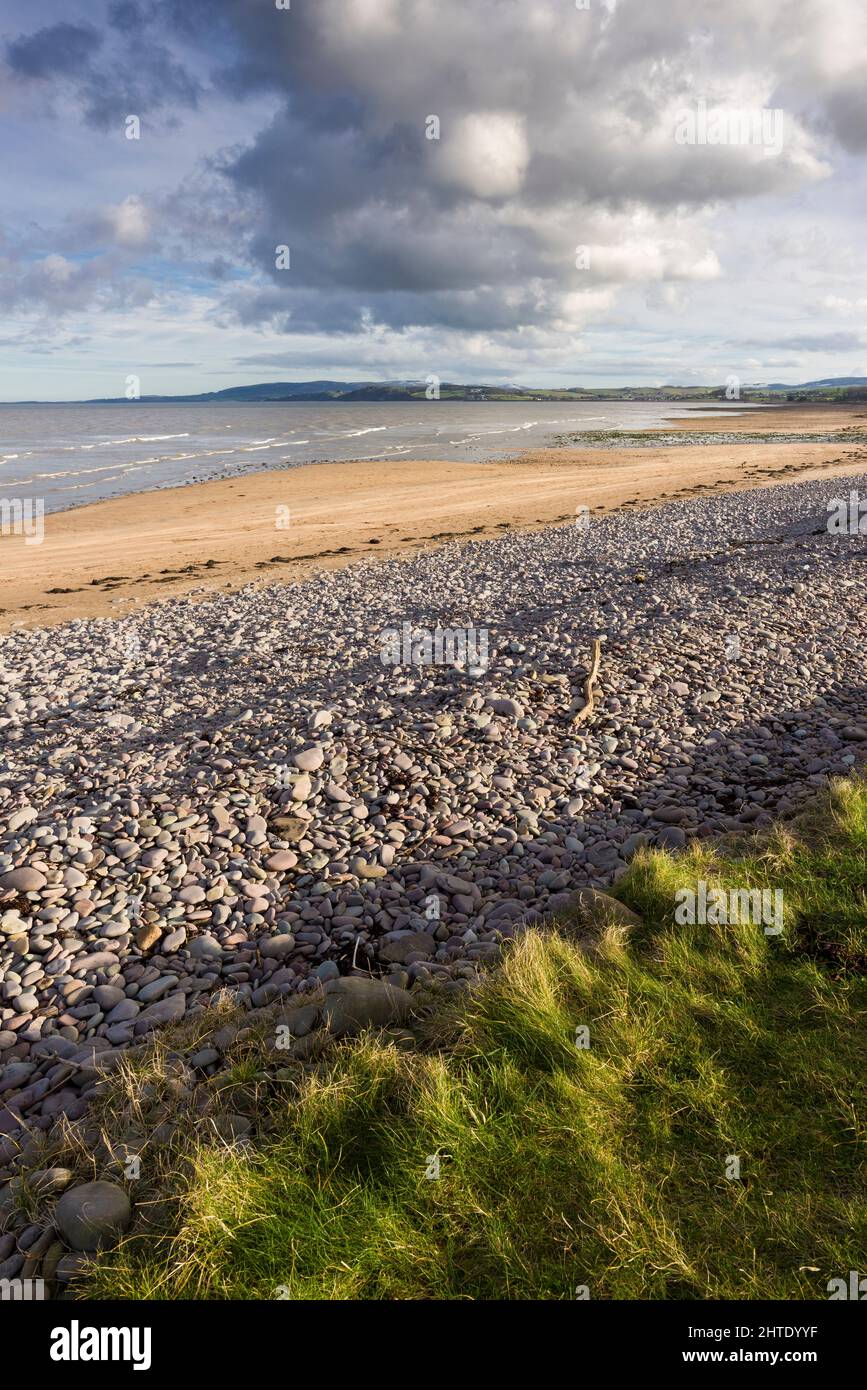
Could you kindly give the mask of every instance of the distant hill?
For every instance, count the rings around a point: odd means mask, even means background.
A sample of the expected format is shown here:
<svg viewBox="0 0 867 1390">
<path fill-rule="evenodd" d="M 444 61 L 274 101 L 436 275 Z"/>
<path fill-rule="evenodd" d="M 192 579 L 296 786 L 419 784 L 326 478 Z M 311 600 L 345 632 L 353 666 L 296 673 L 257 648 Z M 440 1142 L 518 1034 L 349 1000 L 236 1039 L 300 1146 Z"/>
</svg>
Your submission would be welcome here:
<svg viewBox="0 0 867 1390">
<path fill-rule="evenodd" d="M 375 403 L 427 400 L 427 382 L 399 381 L 381 382 L 314 380 L 295 382 L 275 382 L 236 386 L 213 392 L 166 396 L 145 394 L 136 401 L 127 401 L 125 397 L 103 398 L 82 402 L 87 404 L 284 403 L 324 402 Z M 538 388 L 517 385 L 473 384 L 441 382 L 438 399 L 473 402 L 610 400 L 719 402 L 727 399 L 725 385 L 703 387 L 675 385 L 650 386 Z M 774 401 L 779 399 L 824 401 L 867 400 L 867 377 L 838 377 L 798 384 L 774 383 L 743 383 L 740 398 L 748 402 Z"/>
<path fill-rule="evenodd" d="M 867 377 L 840 377 L 808 382 L 796 386 L 777 383 L 771 385 L 766 389 L 773 390 L 809 390 L 816 389 L 850 387 L 867 388 Z"/>
<path fill-rule="evenodd" d="M 322 381 L 265 383 L 232 387 L 215 392 L 165 396 L 157 395 L 144 395 L 139 398 L 142 403 L 246 402 L 324 399 L 341 398 L 347 393 L 363 387 L 366 383 L 356 383 L 321 380 Z M 84 402 L 88 404 L 107 403 L 124 403 L 126 397 L 116 398 L 101 398 Z"/>
</svg>

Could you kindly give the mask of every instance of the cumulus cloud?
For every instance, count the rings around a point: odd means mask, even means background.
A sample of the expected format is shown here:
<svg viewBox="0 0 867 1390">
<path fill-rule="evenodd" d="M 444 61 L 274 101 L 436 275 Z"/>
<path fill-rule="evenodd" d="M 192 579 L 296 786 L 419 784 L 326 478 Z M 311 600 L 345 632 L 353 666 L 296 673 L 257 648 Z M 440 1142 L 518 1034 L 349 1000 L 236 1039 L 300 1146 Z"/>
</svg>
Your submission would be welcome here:
<svg viewBox="0 0 867 1390">
<path fill-rule="evenodd" d="M 130 194 L 124 201 L 116 206 L 106 209 L 105 219 L 119 245 L 134 247 L 144 245 L 149 238 L 149 220 L 147 211 L 141 199 Z"/>
<path fill-rule="evenodd" d="M 319 0 L 294 7 L 291 23 L 229 5 L 223 12 L 235 29 L 240 55 L 226 82 L 241 95 L 257 84 L 286 94 L 286 106 L 224 171 L 231 187 L 258 200 L 261 219 L 248 244 L 252 262 L 274 288 L 244 298 L 244 316 L 260 314 L 287 332 L 309 332 L 319 311 L 323 331 L 345 330 L 366 316 L 395 330 L 426 323 L 468 329 L 475 313 L 480 328 L 492 331 L 548 324 L 555 333 L 587 321 L 620 285 L 713 281 L 722 271 L 705 214 L 721 204 L 795 191 L 825 177 L 830 169 L 810 124 L 794 109 L 785 112 L 785 138 L 773 159 L 759 146 L 683 146 L 675 140 L 677 110 L 700 100 L 761 112 L 775 101 L 776 81 L 768 47 L 754 56 L 714 5 L 676 0 L 662 13 L 625 0 L 614 9 L 573 10 L 556 0 L 537 0 L 533 5 L 407 0 L 399 8 L 372 0 Z M 273 267 L 273 247 L 282 241 L 293 245 L 293 272 L 284 276 Z M 575 246 L 590 248 L 582 276 L 576 273 Z M 741 6 L 747 28 L 757 26 Z"/>
<path fill-rule="evenodd" d="M 505 198 L 519 194 L 530 158 L 530 151 L 522 116 L 516 112 L 489 112 L 470 112 L 458 118 L 446 131 L 439 157 L 434 166 L 437 177 L 476 198 Z"/>
<path fill-rule="evenodd" d="M 62 89 L 90 127 L 112 133 L 129 111 L 181 122 L 185 113 L 237 104 L 239 137 L 232 145 L 203 142 L 197 164 L 167 168 L 167 189 L 158 201 L 122 189 L 112 207 L 79 215 L 78 226 L 137 276 L 136 253 L 151 246 L 211 277 L 212 322 L 306 339 L 356 340 L 361 355 L 390 333 L 398 354 L 436 343 L 462 360 L 563 357 L 580 352 L 582 333 L 626 314 L 678 315 L 694 296 L 722 308 L 743 283 L 744 264 L 719 227 L 750 228 L 749 269 L 758 279 L 762 248 L 788 235 L 769 211 L 811 196 L 866 145 L 867 18 L 859 0 L 751 0 L 668 0 L 664 7 L 631 0 L 581 10 L 564 0 L 293 0 L 289 10 L 242 0 L 113 0 L 100 15 L 73 0 L 66 22 L 13 33 L 2 50 L 13 82 L 51 95 Z M 737 139 L 677 138 L 684 111 L 722 113 L 730 129 L 774 130 L 774 139 Z M 786 324 L 776 341 L 809 350 L 843 351 L 843 337 L 821 327 L 799 336 Z M 268 94 L 273 114 L 251 130 L 244 125 L 244 104 Z M 74 269 L 68 285 L 104 294 L 97 269 Z M 291 247 L 291 270 L 277 266 L 279 245 Z M 824 299 L 860 299 L 834 284 Z M 809 270 L 809 258 L 795 247 L 792 257 Z M 813 273 L 812 303 L 824 297 Z"/>
</svg>

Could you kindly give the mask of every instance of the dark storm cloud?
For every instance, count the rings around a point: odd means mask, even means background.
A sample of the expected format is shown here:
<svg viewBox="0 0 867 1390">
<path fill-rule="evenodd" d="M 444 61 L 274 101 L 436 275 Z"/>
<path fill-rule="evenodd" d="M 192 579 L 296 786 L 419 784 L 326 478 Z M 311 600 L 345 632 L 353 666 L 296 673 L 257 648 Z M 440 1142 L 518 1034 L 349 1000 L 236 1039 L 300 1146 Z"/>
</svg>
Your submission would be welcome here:
<svg viewBox="0 0 867 1390">
<path fill-rule="evenodd" d="M 42 79 L 57 76 L 67 77 L 81 75 L 89 69 L 93 58 L 102 45 L 102 37 L 96 30 L 89 26 L 61 22 L 8 42 L 6 46 L 6 59 L 12 71 L 20 77 Z"/>
<path fill-rule="evenodd" d="M 124 0 L 109 7 L 107 25 L 102 33 L 90 24 L 59 23 L 7 41 L 4 52 L 8 68 L 16 78 L 52 82 L 45 92 L 49 101 L 55 97 L 54 83 L 66 84 L 81 107 L 85 122 L 102 130 L 121 124 L 129 113 L 140 115 L 160 111 L 174 115 L 178 110 L 196 106 L 203 87 L 189 66 L 153 37 L 159 16 L 155 6 L 143 7 Z"/>
</svg>

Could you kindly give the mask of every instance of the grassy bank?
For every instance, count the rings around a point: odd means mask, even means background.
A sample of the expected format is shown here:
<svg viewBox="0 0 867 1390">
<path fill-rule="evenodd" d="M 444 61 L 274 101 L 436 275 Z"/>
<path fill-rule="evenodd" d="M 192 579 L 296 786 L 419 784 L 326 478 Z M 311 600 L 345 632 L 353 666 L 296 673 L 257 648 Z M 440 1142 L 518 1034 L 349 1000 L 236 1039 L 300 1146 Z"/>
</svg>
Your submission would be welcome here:
<svg viewBox="0 0 867 1390">
<path fill-rule="evenodd" d="M 867 1236 L 864 1109 L 867 1098 L 867 786 L 843 783 L 796 829 L 777 828 L 763 841 L 640 856 L 616 890 L 645 922 L 629 941 L 609 930 L 594 955 L 580 949 L 572 923 L 522 936 L 476 989 L 433 1001 L 408 1050 L 405 1037 L 371 1034 L 334 1045 L 314 1062 L 283 1064 L 252 1031 L 240 1042 L 227 1070 L 204 1083 L 254 1118 L 252 1142 L 233 1147 L 183 1117 L 172 1149 L 146 1166 L 134 1197 L 151 1225 L 102 1258 L 81 1291 L 86 1296 L 132 1298 L 493 1299 L 633 1299 L 826 1297 L 827 1280 L 863 1265 Z M 755 925 L 689 926 L 674 921 L 674 892 L 700 878 L 717 885 L 783 888 L 786 930 L 774 938 Z M 147 1121 L 149 1103 L 166 1107 L 166 1043 L 114 1082 L 105 1112 Z"/>
</svg>

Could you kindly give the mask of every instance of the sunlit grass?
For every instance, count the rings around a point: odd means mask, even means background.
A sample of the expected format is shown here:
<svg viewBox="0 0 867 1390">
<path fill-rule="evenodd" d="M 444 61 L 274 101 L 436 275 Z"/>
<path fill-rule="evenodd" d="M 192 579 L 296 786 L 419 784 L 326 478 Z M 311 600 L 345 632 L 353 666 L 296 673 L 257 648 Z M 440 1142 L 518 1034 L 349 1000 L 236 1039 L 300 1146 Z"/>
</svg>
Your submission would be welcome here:
<svg viewBox="0 0 867 1390">
<path fill-rule="evenodd" d="M 631 942 L 609 937 L 591 958 L 568 930 L 529 931 L 477 988 L 432 1010 L 420 1049 L 407 1052 L 373 1033 L 335 1047 L 315 1069 L 275 1077 L 257 1051 L 234 1063 L 239 1085 L 257 1087 L 256 1140 L 248 1147 L 229 1147 L 193 1123 L 162 1186 L 177 1200 L 165 1235 L 134 1236 L 96 1265 L 85 1295 L 122 1298 L 305 1299 L 573 1299 L 586 1287 L 591 1298 L 825 1298 L 827 1280 L 863 1265 L 867 1228 L 865 1168 L 867 793 L 863 782 L 842 783 L 798 828 L 777 828 L 763 841 L 640 856 L 616 890 L 645 920 Z M 674 891 L 700 877 L 715 885 L 784 888 L 786 930 L 781 938 L 767 938 L 759 925 L 678 926 L 673 919 Z M 578 1028 L 589 1029 L 589 1048 L 575 1045 Z M 426 1177 L 438 1155 L 439 1178 Z"/>
</svg>

